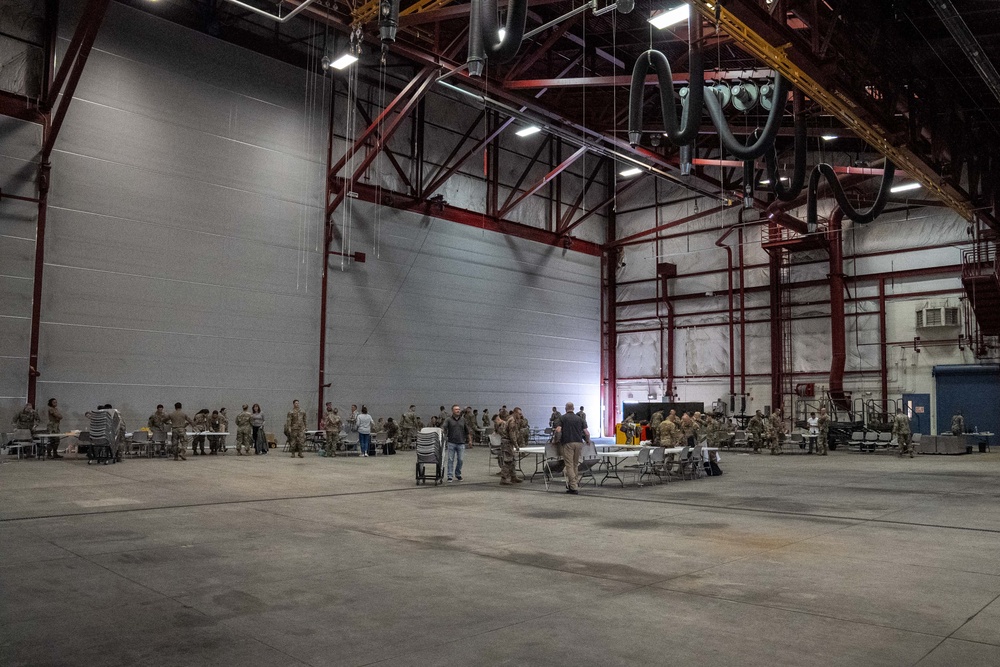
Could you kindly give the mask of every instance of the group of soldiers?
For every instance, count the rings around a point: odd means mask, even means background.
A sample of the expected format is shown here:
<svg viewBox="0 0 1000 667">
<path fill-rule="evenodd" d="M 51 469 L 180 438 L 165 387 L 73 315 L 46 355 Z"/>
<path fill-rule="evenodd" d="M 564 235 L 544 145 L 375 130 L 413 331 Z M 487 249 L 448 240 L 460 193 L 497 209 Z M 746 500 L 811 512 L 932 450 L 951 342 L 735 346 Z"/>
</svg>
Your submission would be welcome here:
<svg viewBox="0 0 1000 667">
<path fill-rule="evenodd" d="M 651 431 L 651 440 L 654 446 L 672 447 L 695 444 L 703 438 L 708 446 L 716 447 L 729 439 L 729 424 L 718 414 L 711 415 L 697 411 L 692 414 L 686 412 L 678 416 L 675 410 L 670 410 L 666 417 L 662 411 L 653 412 L 648 423 Z M 639 426 L 635 422 L 634 414 L 629 414 L 622 424 L 622 429 L 625 434 L 627 444 L 633 444 L 639 436 Z"/>
</svg>

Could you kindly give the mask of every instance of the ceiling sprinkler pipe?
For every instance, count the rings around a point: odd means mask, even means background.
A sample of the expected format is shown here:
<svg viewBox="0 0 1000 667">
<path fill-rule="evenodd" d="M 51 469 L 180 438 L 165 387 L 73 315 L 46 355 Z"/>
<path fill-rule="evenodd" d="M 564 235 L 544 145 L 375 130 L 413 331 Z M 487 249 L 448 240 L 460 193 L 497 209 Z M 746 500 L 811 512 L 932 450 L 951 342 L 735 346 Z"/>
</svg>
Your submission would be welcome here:
<svg viewBox="0 0 1000 667">
<path fill-rule="evenodd" d="M 809 233 L 814 232 L 817 227 L 818 215 L 817 210 L 819 181 L 821 176 L 825 177 L 831 188 L 838 205 L 845 215 L 856 224 L 867 224 L 873 221 L 882 213 L 888 200 L 894 177 L 895 165 L 887 159 L 885 163 L 881 184 L 875 201 L 867 211 L 859 211 L 853 207 L 846 194 L 833 167 L 826 163 L 819 164 L 814 168 L 810 177 L 807 194 L 807 228 Z"/>
<path fill-rule="evenodd" d="M 400 0 L 381 0 L 379 7 L 379 25 L 380 39 L 383 44 L 395 42 L 399 22 Z"/>
<path fill-rule="evenodd" d="M 793 90 L 794 137 L 794 158 L 793 174 L 789 183 L 786 187 L 780 178 L 777 166 L 777 155 L 774 147 L 764 153 L 764 157 L 768 175 L 772 189 L 779 200 L 788 202 L 793 200 L 799 196 L 805 184 L 805 180 L 807 153 L 807 132 L 804 109 L 804 94 L 799 90 Z"/>
</svg>

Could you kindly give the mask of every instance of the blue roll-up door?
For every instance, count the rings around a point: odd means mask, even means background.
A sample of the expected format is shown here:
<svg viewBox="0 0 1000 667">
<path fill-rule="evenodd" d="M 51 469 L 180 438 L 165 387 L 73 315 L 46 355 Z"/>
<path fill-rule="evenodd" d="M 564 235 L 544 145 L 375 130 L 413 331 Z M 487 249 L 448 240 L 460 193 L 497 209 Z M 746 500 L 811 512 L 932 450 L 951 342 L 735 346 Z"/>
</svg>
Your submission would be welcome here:
<svg viewBox="0 0 1000 667">
<path fill-rule="evenodd" d="M 964 415 L 966 427 L 970 430 L 976 427 L 981 431 L 1000 432 L 1000 365 L 955 365 L 953 366 L 935 366 L 932 371 L 936 381 L 936 410 L 937 432 L 941 434 L 950 432 L 952 416 L 959 410 Z"/>
</svg>

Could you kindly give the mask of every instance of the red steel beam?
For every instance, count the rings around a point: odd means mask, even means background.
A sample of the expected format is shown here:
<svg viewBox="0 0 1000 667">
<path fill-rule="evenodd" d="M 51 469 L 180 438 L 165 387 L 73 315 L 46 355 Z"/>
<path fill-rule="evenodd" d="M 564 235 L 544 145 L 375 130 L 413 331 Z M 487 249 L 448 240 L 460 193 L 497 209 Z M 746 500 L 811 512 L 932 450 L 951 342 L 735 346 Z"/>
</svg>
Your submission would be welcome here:
<svg viewBox="0 0 1000 667">
<path fill-rule="evenodd" d="M 511 117 L 499 125 L 495 130 L 479 141 L 471 148 L 464 153 L 440 176 L 435 179 L 425 190 L 423 196 L 425 199 L 431 195 L 453 175 L 457 172 L 469 157 L 481 150 L 515 121 L 515 118 Z"/>
<path fill-rule="evenodd" d="M 552 145 L 553 135 L 546 135 L 545 139 L 540 143 L 531 159 L 522 171 L 517 181 L 511 189 L 502 206 L 498 208 L 505 210 L 518 194 L 523 183 L 531 170 L 538 161 L 541 154 L 546 148 Z M 490 165 L 495 177 L 498 170 Z M 496 157 L 496 150 L 490 157 Z"/>
<path fill-rule="evenodd" d="M 644 174 L 631 180 L 624 185 L 620 187 L 611 195 L 596 206 L 592 208 L 575 221 L 557 230 L 557 233 L 563 234 L 567 234 L 592 216 L 599 212 L 604 208 L 611 205 L 615 202 L 616 198 L 631 188 L 643 179 Z M 609 183 L 609 187 L 614 187 L 613 172 L 612 177 Z M 608 165 L 613 165 L 613 162 L 608 161 Z"/>
<path fill-rule="evenodd" d="M 349 159 L 363 147 L 386 119 L 405 101 L 415 99 L 409 95 L 414 90 L 420 88 L 426 89 L 426 84 L 437 74 L 432 67 L 426 67 L 410 81 L 406 85 L 367 128 L 356 139 L 354 143 L 344 154 L 329 170 L 330 177 L 335 176 L 343 169 Z M 386 138 L 380 142 L 376 140 L 376 145 L 384 145 Z M 397 119 L 405 117 L 407 113 L 399 113 Z"/>
<path fill-rule="evenodd" d="M 415 191 L 409 177 L 402 168 L 397 159 L 394 153 L 388 146 L 386 142 L 383 142 L 383 149 L 392 166 L 401 179 L 404 185 L 410 190 Z M 365 122 L 371 126 L 373 121 L 359 100 L 356 100 L 356 108 L 361 115 Z M 381 134 L 377 130 L 374 134 L 376 141 L 381 140 Z"/>
<path fill-rule="evenodd" d="M 689 223 L 696 220 L 722 211 L 730 207 L 724 204 L 693 214 L 689 216 L 656 226 L 650 229 L 633 234 L 612 242 L 611 245 L 618 247 L 640 243 L 644 243 L 647 241 L 639 240 L 645 237 L 673 227 Z"/>
<path fill-rule="evenodd" d="M 605 160 L 602 159 L 597 162 L 594 169 L 588 178 L 584 186 L 579 193 L 572 204 L 557 222 L 556 230 L 560 230 L 566 228 L 569 224 L 569 222 L 579 209 L 588 191 L 605 165 Z"/>
<path fill-rule="evenodd" d="M 408 116 L 410 111 L 433 84 L 437 73 L 430 68 L 426 68 L 413 80 L 421 82 L 413 94 L 399 110 L 398 114 L 382 127 L 382 137 L 376 141 L 374 147 L 368 152 L 352 175 L 343 185 L 326 208 L 327 224 L 329 224 L 329 217 L 343 201 L 356 182 L 374 161 L 385 145 L 392 137 Z M 360 138 L 348 152 L 356 152 L 362 140 Z M 374 132 L 375 124 L 371 125 L 366 132 L 366 136 L 370 136 Z M 329 177 L 336 177 L 336 172 L 331 170 Z M 379 117 L 384 118 L 385 111 Z"/>
<path fill-rule="evenodd" d="M 582 156 L 587 153 L 587 147 L 581 147 L 553 169 L 541 179 L 523 193 L 501 209 L 498 213 L 498 218 L 503 218 L 511 211 L 527 198 L 535 193 L 546 185 L 559 174 L 563 172 Z"/>
<path fill-rule="evenodd" d="M 453 206 L 445 202 L 432 202 L 415 200 L 403 193 L 396 193 L 364 183 L 355 183 L 354 188 L 359 200 L 391 207 L 399 210 L 410 211 L 431 217 L 500 233 L 593 256 L 600 256 L 602 252 L 602 245 L 579 239 L 570 239 L 568 248 L 565 235 L 478 212 Z"/>
</svg>

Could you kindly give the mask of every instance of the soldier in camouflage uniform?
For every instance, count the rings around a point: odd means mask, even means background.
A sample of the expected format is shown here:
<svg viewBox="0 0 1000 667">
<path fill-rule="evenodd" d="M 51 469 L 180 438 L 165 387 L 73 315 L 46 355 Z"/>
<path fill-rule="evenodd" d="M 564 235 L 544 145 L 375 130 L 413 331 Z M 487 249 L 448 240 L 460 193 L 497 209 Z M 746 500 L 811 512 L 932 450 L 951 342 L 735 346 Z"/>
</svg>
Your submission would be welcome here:
<svg viewBox="0 0 1000 667">
<path fill-rule="evenodd" d="M 336 451 L 340 449 L 341 445 L 340 441 L 341 437 L 342 422 L 337 408 L 330 406 L 327 411 L 324 421 L 324 428 L 326 436 L 326 440 L 324 456 L 328 457 L 332 457 L 336 456 Z M 396 428 L 394 422 L 392 427 Z"/>
<path fill-rule="evenodd" d="M 207 431 L 209 424 L 209 414 L 206 408 L 198 412 L 193 420 L 194 429 L 199 433 Z M 192 449 L 193 455 L 198 455 L 200 450 L 200 455 L 205 455 L 205 436 L 201 435 L 195 435 L 192 442 Z"/>
<path fill-rule="evenodd" d="M 304 442 L 307 425 L 307 416 L 305 411 L 301 410 L 298 400 L 293 400 L 293 409 L 287 413 L 284 428 L 284 433 L 287 437 L 290 451 L 292 457 L 304 458 L 303 453 Z"/>
<path fill-rule="evenodd" d="M 247 404 L 242 405 L 242 412 L 236 417 L 235 422 L 237 428 L 236 441 L 236 449 L 238 457 L 242 455 L 244 448 L 247 455 L 250 455 L 252 446 L 252 437 L 251 439 L 252 427 L 251 423 L 252 417 Z"/>
<path fill-rule="evenodd" d="M 519 449 L 527 444 L 529 433 L 529 426 L 527 420 L 519 407 L 515 407 L 511 412 L 506 423 L 507 425 L 508 436 L 516 449 Z"/>
<path fill-rule="evenodd" d="M 770 427 L 769 431 L 767 432 L 771 454 L 776 455 L 782 453 L 782 444 L 784 432 L 784 426 L 781 418 L 780 411 L 776 411 L 772 412 L 768 420 Z"/>
<path fill-rule="evenodd" d="M 682 435 L 682 444 L 688 446 L 695 446 L 696 426 L 691 416 L 685 412 L 682 416 L 680 422 L 680 431 Z"/>
<path fill-rule="evenodd" d="M 635 429 L 634 414 L 629 414 L 622 423 L 621 428 L 625 436 L 625 444 L 629 445 L 633 444 L 635 436 Z"/>
<path fill-rule="evenodd" d="M 481 418 L 481 422 L 483 430 L 492 425 L 492 419 L 489 415 L 487 408 L 484 408 L 482 412 Z"/>
<path fill-rule="evenodd" d="M 660 446 L 659 431 L 660 424 L 664 421 L 664 415 L 662 411 L 656 411 L 651 416 L 649 423 L 651 433 L 651 437 L 653 445 Z"/>
<path fill-rule="evenodd" d="M 892 434 L 896 436 L 899 449 L 899 456 L 902 457 L 908 452 L 911 459 L 915 455 L 910 440 L 911 433 L 909 420 L 902 410 L 898 410 L 893 422 L 892 430 Z"/>
<path fill-rule="evenodd" d="M 517 437 L 511 438 L 510 424 L 515 420 L 514 416 L 509 417 L 507 422 L 502 421 L 498 413 L 494 418 L 494 431 L 501 438 L 500 455 L 500 469 L 501 485 L 510 485 L 524 481 L 516 476 Z"/>
<path fill-rule="evenodd" d="M 502 406 L 498 413 L 501 419 L 506 422 L 509 418 L 510 414 L 508 410 L 506 405 L 502 405 Z"/>
<path fill-rule="evenodd" d="M 229 419 L 225 407 L 219 409 L 219 414 L 221 429 L 222 432 L 229 432 Z M 227 436 L 217 436 L 219 447 L 224 455 L 227 450 L 227 444 L 226 442 Z"/>
<path fill-rule="evenodd" d="M 195 426 L 191 419 L 182 410 L 182 404 L 178 402 L 175 405 L 175 409 L 166 420 L 171 426 L 171 449 L 173 450 L 174 460 L 187 460 L 183 454 L 187 445 L 186 426 Z"/>
<path fill-rule="evenodd" d="M 818 426 L 817 445 L 816 454 L 824 456 L 828 455 L 828 440 L 830 424 L 830 420 L 825 408 L 821 408 L 818 417 Z"/>
<path fill-rule="evenodd" d="M 164 406 L 161 404 L 156 407 L 155 412 L 147 419 L 147 426 L 150 430 L 152 439 L 154 443 L 158 443 L 162 442 L 162 448 L 158 447 L 157 455 L 166 455 L 166 443 L 169 419 L 164 410 Z"/>
<path fill-rule="evenodd" d="M 479 428 L 476 416 L 471 406 L 467 406 L 464 411 L 463 416 L 467 430 L 472 436 L 466 444 L 467 449 L 472 448 L 474 444 L 474 440 L 478 437 Z"/>
<path fill-rule="evenodd" d="M 417 428 L 417 417 L 415 411 L 415 406 L 411 405 L 408 410 L 402 415 L 399 426 L 400 428 L 400 441 L 396 446 L 400 449 L 409 449 L 411 443 Z"/>
<path fill-rule="evenodd" d="M 956 436 L 964 434 L 965 430 L 965 424 L 963 414 L 957 413 L 952 417 L 951 428 L 951 433 Z"/>
<path fill-rule="evenodd" d="M 765 425 L 765 421 L 760 410 L 757 410 L 754 417 L 750 419 L 747 426 L 747 430 L 751 435 L 751 445 L 753 453 L 757 453 L 761 447 L 764 439 Z"/>
<path fill-rule="evenodd" d="M 31 403 L 26 403 L 23 409 L 14 416 L 13 423 L 15 429 L 25 429 L 33 432 L 41 420 Z"/>
</svg>

